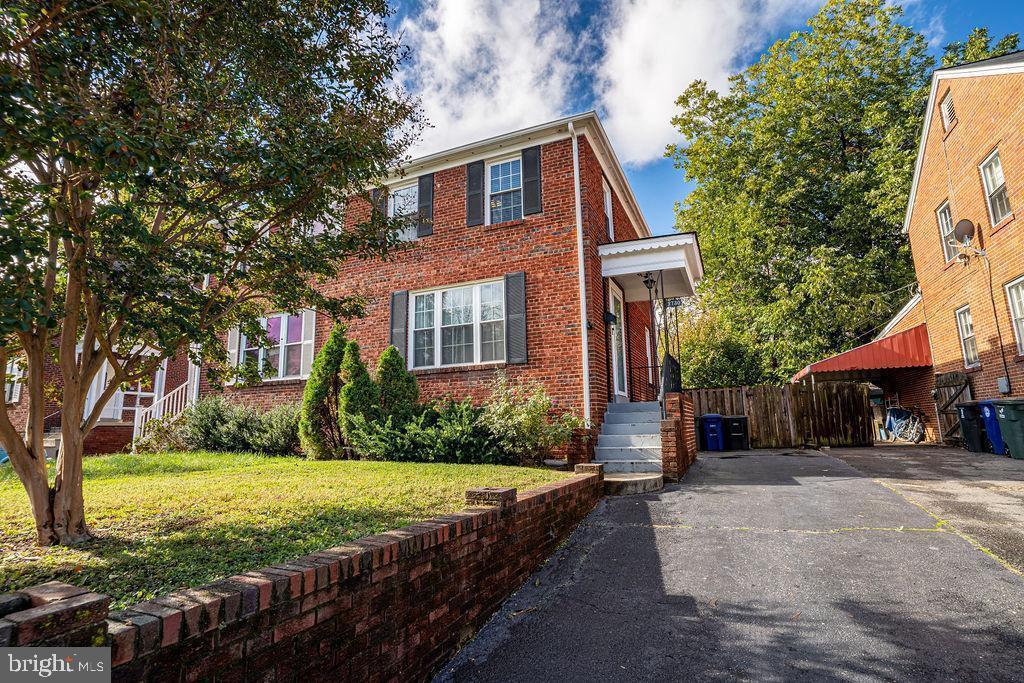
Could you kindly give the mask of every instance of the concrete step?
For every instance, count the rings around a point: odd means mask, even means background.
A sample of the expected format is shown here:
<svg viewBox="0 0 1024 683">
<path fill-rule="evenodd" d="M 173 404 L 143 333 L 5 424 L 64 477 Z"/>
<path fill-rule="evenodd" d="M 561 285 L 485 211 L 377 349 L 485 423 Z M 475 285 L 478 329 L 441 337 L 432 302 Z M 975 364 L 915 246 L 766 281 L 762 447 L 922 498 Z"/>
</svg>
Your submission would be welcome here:
<svg viewBox="0 0 1024 683">
<path fill-rule="evenodd" d="M 595 459 L 599 462 L 604 462 L 618 460 L 652 460 L 660 463 L 662 458 L 661 447 L 633 447 L 625 446 L 609 447 L 597 446 L 595 449 Z"/>
<path fill-rule="evenodd" d="M 660 448 L 661 444 L 661 434 L 610 434 L 601 433 L 598 437 L 597 447 L 649 447 Z"/>
<path fill-rule="evenodd" d="M 611 461 L 603 462 L 606 478 L 609 473 L 633 473 L 640 472 L 661 474 L 662 470 L 660 461 L 644 460 L 617 460 Z"/>
<path fill-rule="evenodd" d="M 605 422 L 602 426 L 601 435 L 660 435 L 660 422 L 614 422 L 616 423 Z"/>
<path fill-rule="evenodd" d="M 606 473 L 604 479 L 604 493 L 609 496 L 632 495 L 654 492 L 662 489 L 664 485 L 664 479 L 661 473 L 633 472 L 621 473 Z"/>
<path fill-rule="evenodd" d="M 635 402 L 609 403 L 607 407 L 607 412 L 611 413 L 626 412 L 647 412 L 660 414 L 660 404 L 656 401 L 648 402 Z"/>
<path fill-rule="evenodd" d="M 658 425 L 660 429 L 660 414 L 656 413 L 628 411 L 622 412 L 606 412 L 604 424 L 644 423 L 645 424 Z"/>
</svg>

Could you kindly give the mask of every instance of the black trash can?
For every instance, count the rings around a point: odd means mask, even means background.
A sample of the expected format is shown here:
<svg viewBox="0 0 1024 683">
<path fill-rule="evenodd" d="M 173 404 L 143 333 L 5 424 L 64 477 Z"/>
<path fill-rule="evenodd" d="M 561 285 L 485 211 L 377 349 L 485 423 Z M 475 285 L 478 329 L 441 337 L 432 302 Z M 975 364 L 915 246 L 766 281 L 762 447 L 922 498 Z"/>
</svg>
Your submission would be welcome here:
<svg viewBox="0 0 1024 683">
<path fill-rule="evenodd" d="M 996 413 L 1005 447 L 1009 455 L 1015 459 L 1024 459 L 1024 399 L 1004 399 L 994 401 L 996 408 Z"/>
<path fill-rule="evenodd" d="M 724 416 L 724 422 L 725 442 L 726 450 L 732 451 L 737 450 L 749 450 L 749 439 L 748 420 L 747 416 L 738 415 L 740 416 Z"/>
<path fill-rule="evenodd" d="M 698 451 L 703 451 L 707 450 L 704 440 L 703 430 L 701 428 L 701 420 L 700 416 L 694 417 L 694 429 L 696 437 L 697 447 Z"/>
<path fill-rule="evenodd" d="M 985 451 L 983 425 L 980 407 L 976 401 L 957 403 L 956 408 L 959 419 L 964 446 L 970 452 L 979 453 Z"/>
</svg>

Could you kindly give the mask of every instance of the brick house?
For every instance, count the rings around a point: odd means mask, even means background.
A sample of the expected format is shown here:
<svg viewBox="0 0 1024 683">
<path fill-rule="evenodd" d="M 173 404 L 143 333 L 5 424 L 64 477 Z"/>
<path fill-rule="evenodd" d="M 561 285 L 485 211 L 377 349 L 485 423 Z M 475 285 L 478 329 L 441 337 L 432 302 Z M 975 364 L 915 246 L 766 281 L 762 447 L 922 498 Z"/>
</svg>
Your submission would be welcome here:
<svg viewBox="0 0 1024 683">
<path fill-rule="evenodd" d="M 369 366 L 390 343 L 400 349 L 426 400 L 446 397 L 483 399 L 500 368 L 513 380 L 540 382 L 559 408 L 584 417 L 596 432 L 603 425 L 609 404 L 630 403 L 636 423 L 619 414 L 612 421 L 643 425 L 610 439 L 602 434 L 596 456 L 634 460 L 661 458 L 642 436 L 656 436 L 660 385 L 655 302 L 668 298 L 691 296 L 703 270 L 695 234 L 652 235 L 596 113 L 583 113 L 412 160 L 376 194 L 381 208 L 393 216 L 416 215 L 415 226 L 404 236 L 409 246 L 386 260 L 351 261 L 338 278 L 322 286 L 326 294 L 362 294 L 367 302 L 365 316 L 347 322 L 348 336 L 358 343 Z M 235 331 L 226 339 L 230 358 L 236 362 L 253 357 L 278 369 L 257 386 L 226 387 L 230 399 L 265 407 L 300 400 L 313 353 L 323 344 L 334 322 L 307 310 L 303 315 L 272 315 L 264 323 L 278 347 L 259 351 Z M 372 207 L 367 204 L 350 209 L 345 220 L 363 221 Z M 217 390 L 203 379 L 200 395 Z M 572 459 L 588 459 L 588 452 L 576 452 Z"/>
<path fill-rule="evenodd" d="M 1024 51 L 934 72 L 904 227 L 910 241 L 919 290 L 883 330 L 880 337 L 860 351 L 857 370 L 907 407 L 918 407 L 925 415 L 926 436 L 932 441 L 956 439 L 959 426 L 952 406 L 962 400 L 1024 395 L 1024 234 L 1014 215 L 1024 203 Z M 898 350 L 883 365 L 870 359 L 871 351 L 885 345 Z M 854 352 L 848 352 L 805 368 L 803 375 L 815 374 L 820 380 L 835 376 L 814 370 Z M 973 236 L 959 243 L 953 232 L 962 223 Z M 926 331 L 927 349 L 913 341 Z"/>
<path fill-rule="evenodd" d="M 497 370 L 504 369 L 512 380 L 539 381 L 560 408 L 584 417 L 597 433 L 611 404 L 633 404 L 612 417 L 614 435 L 601 435 L 596 456 L 652 462 L 624 466 L 633 469 L 660 469 L 659 394 L 661 383 L 655 306 L 667 299 L 690 296 L 704 271 L 695 234 L 652 235 L 597 115 L 591 112 L 498 136 L 412 160 L 376 194 L 382 208 L 394 216 L 416 214 L 416 227 L 403 236 L 409 245 L 386 260 L 350 261 L 340 277 L 323 285 L 325 293 L 363 294 L 367 302 L 365 317 L 347 322 L 348 337 L 357 341 L 370 368 L 386 346 L 394 343 L 418 378 L 423 398 L 484 398 Z M 299 315 L 271 314 L 263 320 L 274 347 L 259 350 L 235 330 L 225 339 L 232 363 L 254 358 L 269 370 L 260 384 L 224 388 L 229 399 L 264 407 L 300 400 L 314 354 L 324 343 L 334 322 L 310 310 Z M 198 398 L 218 391 L 183 354 L 171 360 L 148 389 L 119 393 L 106 409 L 104 422 L 94 433 L 91 452 L 118 450 L 131 441 L 135 401 L 156 405 L 144 417 L 172 411 Z M 367 204 L 350 209 L 347 220 L 361 222 L 372 208 Z M 17 386 L 11 385 L 7 397 L 18 405 Z M 590 452 L 575 452 L 572 459 L 589 459 Z"/>
</svg>

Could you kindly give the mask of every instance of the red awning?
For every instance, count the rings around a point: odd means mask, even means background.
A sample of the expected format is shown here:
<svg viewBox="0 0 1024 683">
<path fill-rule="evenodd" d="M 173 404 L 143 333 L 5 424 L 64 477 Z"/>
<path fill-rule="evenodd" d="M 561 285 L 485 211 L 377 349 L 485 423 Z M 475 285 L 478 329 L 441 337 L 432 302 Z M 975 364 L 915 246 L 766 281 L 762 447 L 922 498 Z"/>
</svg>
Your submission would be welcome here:
<svg viewBox="0 0 1024 683">
<path fill-rule="evenodd" d="M 863 345 L 809 365 L 794 375 L 793 382 L 798 381 L 809 375 L 817 375 L 825 373 L 842 373 L 886 369 L 924 367 L 932 366 L 932 362 L 926 324 L 923 323 L 908 330 Z"/>
</svg>

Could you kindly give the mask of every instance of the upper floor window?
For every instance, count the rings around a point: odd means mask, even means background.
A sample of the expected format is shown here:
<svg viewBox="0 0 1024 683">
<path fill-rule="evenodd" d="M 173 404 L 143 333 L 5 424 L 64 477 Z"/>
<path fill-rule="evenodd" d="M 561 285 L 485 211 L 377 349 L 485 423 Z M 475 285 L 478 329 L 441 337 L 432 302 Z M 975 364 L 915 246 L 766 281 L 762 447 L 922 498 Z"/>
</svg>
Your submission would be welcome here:
<svg viewBox="0 0 1024 683">
<path fill-rule="evenodd" d="M 613 195 L 610 187 L 606 179 L 602 179 L 604 207 L 606 226 L 606 230 L 609 240 L 614 241 Z"/>
<path fill-rule="evenodd" d="M 957 325 L 959 333 L 964 360 L 966 367 L 970 368 L 978 365 L 980 361 L 978 353 L 972 317 L 969 306 L 965 306 L 955 311 Z"/>
<path fill-rule="evenodd" d="M 403 231 L 399 233 L 399 238 L 404 241 L 410 241 L 417 238 L 417 226 L 413 218 L 417 215 L 419 198 L 417 181 L 412 184 L 396 188 L 388 195 L 387 214 L 389 218 L 409 218 L 409 223 Z"/>
<path fill-rule="evenodd" d="M 230 332 L 228 341 L 229 359 L 238 366 L 248 363 L 256 364 L 263 379 L 294 379 L 308 377 L 312 362 L 315 327 L 315 311 L 306 310 L 298 314 L 283 313 L 271 315 L 260 320 L 270 344 L 262 349 L 256 340 L 239 333 L 237 329 Z"/>
<path fill-rule="evenodd" d="M 949 131 L 957 121 L 952 95 L 948 92 L 940 103 L 940 109 L 944 130 Z"/>
<path fill-rule="evenodd" d="M 21 383 L 20 380 L 21 372 L 16 359 L 12 359 L 8 363 L 5 369 L 5 378 L 4 382 L 5 404 L 13 404 L 18 402 L 20 398 Z"/>
<path fill-rule="evenodd" d="M 951 260 L 956 254 L 955 237 L 953 232 L 954 228 L 952 221 L 950 208 L 947 200 L 938 208 L 936 212 L 941 242 L 945 259 L 947 261 Z"/>
<path fill-rule="evenodd" d="M 996 225 L 1009 215 L 1011 211 L 1002 167 L 998 150 L 995 150 L 981 165 L 981 170 L 985 187 L 992 225 Z"/>
<path fill-rule="evenodd" d="M 1006 293 L 1010 308 L 1012 323 L 1015 335 L 1018 355 L 1024 356 L 1024 276 L 1023 276 L 1006 285 Z"/>
<path fill-rule="evenodd" d="M 489 164 L 487 185 L 488 191 L 489 223 L 492 224 L 522 219 L 523 211 L 521 157 L 510 158 Z"/>
<path fill-rule="evenodd" d="M 411 298 L 411 348 L 412 367 L 419 368 L 460 365 L 505 361 L 505 323 L 504 281 L 496 281 L 414 294 Z"/>
</svg>

